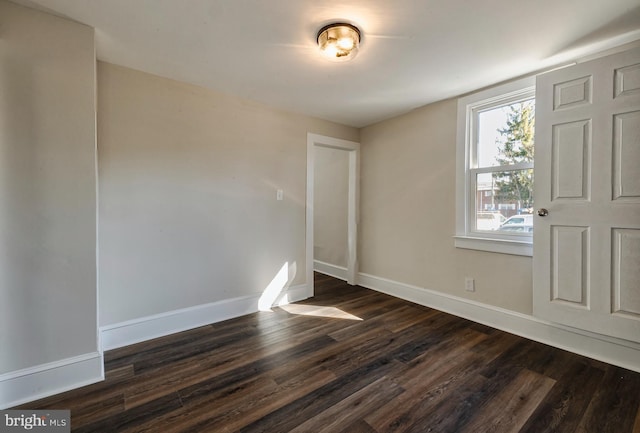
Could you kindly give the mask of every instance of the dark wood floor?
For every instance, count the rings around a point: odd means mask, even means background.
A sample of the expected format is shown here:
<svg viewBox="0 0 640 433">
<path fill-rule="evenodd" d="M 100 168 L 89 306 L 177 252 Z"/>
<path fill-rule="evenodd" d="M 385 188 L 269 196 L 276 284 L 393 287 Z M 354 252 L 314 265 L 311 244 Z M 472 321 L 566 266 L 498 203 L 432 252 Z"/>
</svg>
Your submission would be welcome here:
<svg viewBox="0 0 640 433">
<path fill-rule="evenodd" d="M 106 381 L 23 406 L 30 409 L 71 409 L 73 432 L 332 432 L 474 432 L 574 432 L 615 433 L 640 432 L 640 374 L 592 360 L 359 287 L 351 287 L 330 277 L 316 275 L 316 296 L 285 311 L 262 312 L 107 352 Z M 350 314 L 345 318 L 304 315 L 308 313 L 332 316 Z"/>
</svg>

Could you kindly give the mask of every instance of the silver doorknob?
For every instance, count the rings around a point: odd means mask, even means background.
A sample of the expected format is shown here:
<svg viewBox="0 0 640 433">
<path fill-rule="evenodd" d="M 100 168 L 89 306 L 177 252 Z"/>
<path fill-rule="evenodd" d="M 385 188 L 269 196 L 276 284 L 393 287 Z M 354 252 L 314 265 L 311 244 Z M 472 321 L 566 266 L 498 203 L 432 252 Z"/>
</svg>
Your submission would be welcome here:
<svg viewBox="0 0 640 433">
<path fill-rule="evenodd" d="M 547 216 L 549 214 L 548 210 L 544 208 L 539 208 L 537 212 L 538 216 L 543 217 Z"/>
</svg>

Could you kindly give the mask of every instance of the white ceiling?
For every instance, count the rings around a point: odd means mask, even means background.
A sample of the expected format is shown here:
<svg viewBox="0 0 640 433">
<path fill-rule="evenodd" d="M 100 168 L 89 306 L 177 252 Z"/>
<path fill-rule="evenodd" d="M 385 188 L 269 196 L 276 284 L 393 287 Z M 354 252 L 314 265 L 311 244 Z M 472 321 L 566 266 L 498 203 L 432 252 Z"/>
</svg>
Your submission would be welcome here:
<svg viewBox="0 0 640 433">
<path fill-rule="evenodd" d="M 640 38 L 640 2 L 635 0 L 342 0 L 337 2 L 313 0 L 13 0 L 18 3 L 67 17 L 95 28 L 98 59 L 209 88 L 284 109 L 359 127 L 392 117 L 428 103 L 458 95 L 517 76 L 561 64 L 573 59 Z M 364 35 L 358 57 L 349 62 L 333 63 L 322 58 L 315 43 L 317 29 L 332 21 L 347 21 L 359 27 Z"/>
</svg>

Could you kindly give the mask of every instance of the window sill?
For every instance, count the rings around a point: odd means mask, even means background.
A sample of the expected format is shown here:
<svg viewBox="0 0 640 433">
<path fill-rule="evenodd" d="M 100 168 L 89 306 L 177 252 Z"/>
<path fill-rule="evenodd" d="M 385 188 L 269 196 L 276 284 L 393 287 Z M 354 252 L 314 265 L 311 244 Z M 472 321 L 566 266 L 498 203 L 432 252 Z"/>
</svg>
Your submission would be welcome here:
<svg viewBox="0 0 640 433">
<path fill-rule="evenodd" d="M 455 236 L 454 238 L 455 247 L 459 248 L 477 250 L 505 254 L 526 256 L 533 257 L 533 244 L 530 242 L 506 240 L 491 239 L 467 236 Z"/>
</svg>

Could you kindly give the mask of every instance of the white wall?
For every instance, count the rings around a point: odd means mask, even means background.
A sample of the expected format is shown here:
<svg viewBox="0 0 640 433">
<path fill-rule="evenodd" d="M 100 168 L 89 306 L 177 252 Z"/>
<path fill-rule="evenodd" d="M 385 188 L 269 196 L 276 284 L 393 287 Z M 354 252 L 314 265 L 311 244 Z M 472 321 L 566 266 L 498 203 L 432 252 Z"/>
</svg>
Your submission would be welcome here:
<svg viewBox="0 0 640 433">
<path fill-rule="evenodd" d="M 261 105 L 201 88 L 106 63 L 98 62 L 98 97 L 99 209 L 100 325 L 107 326 L 152 315 L 233 298 L 260 295 L 286 263 L 289 267 L 289 284 L 305 284 L 305 231 L 306 133 L 311 132 L 352 140 L 359 138 L 357 129 L 271 109 Z M 276 189 L 284 190 L 284 200 L 276 201 Z"/>
<path fill-rule="evenodd" d="M 0 0 L 0 349 L 0 374 L 97 351 L 96 276 L 95 64 L 93 29 Z"/>
<path fill-rule="evenodd" d="M 347 267 L 348 237 L 348 191 L 349 155 L 348 151 L 324 147 L 316 145 L 314 156 L 314 259 L 343 268 Z"/>
<path fill-rule="evenodd" d="M 477 301 L 487 304 L 527 314 L 532 313 L 532 258 L 460 249 L 454 248 L 455 211 L 456 100 L 448 100 L 420 108 L 402 116 L 361 129 L 361 173 L 360 272 Z M 475 278 L 477 291 L 472 293 L 464 291 L 464 280 L 466 276 Z"/>
</svg>

